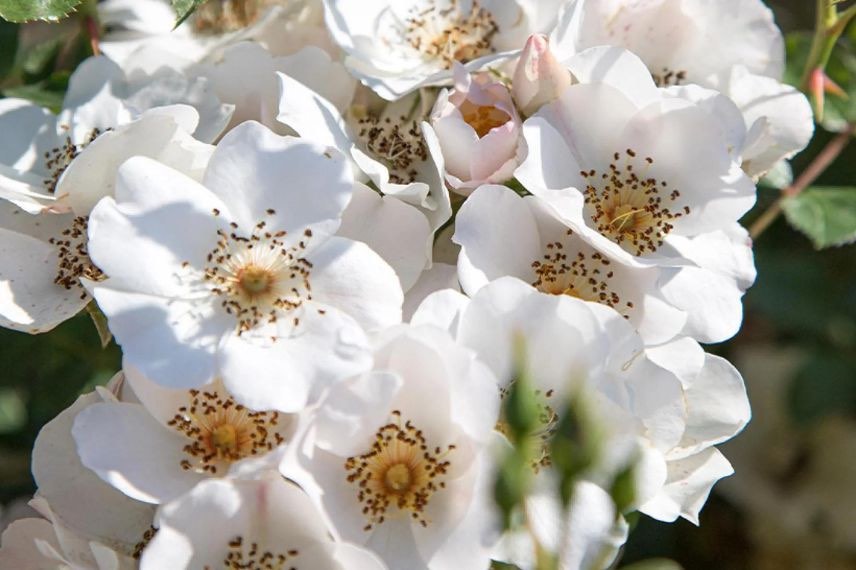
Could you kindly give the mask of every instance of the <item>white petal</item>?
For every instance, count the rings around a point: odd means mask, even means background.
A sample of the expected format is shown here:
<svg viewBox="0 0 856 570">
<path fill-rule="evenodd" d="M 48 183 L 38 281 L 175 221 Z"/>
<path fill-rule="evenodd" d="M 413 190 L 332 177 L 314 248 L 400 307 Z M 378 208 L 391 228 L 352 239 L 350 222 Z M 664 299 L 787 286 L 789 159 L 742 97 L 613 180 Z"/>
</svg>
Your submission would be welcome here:
<svg viewBox="0 0 856 570">
<path fill-rule="evenodd" d="M 181 469 L 181 461 L 187 458 L 182 448 L 189 443 L 187 438 L 177 432 L 172 432 L 158 423 L 141 405 L 118 403 L 102 403 L 89 406 L 77 416 L 72 431 L 82 463 L 94 471 L 103 479 L 130 497 L 140 501 L 158 504 L 168 502 L 189 490 L 205 476 L 194 471 Z"/>
<path fill-rule="evenodd" d="M 358 183 L 355 187 L 352 199 L 344 213 L 338 235 L 365 243 L 384 259 L 396 272 L 404 291 L 409 290 L 416 282 L 423 270 L 430 262 L 431 230 L 424 215 L 415 208 L 395 198 L 381 196 L 367 187 Z"/>
<path fill-rule="evenodd" d="M 316 399 L 330 384 L 361 372 L 370 366 L 370 356 L 364 332 L 354 320 L 346 314 L 332 307 L 311 302 L 301 316 L 299 325 L 287 333 L 280 332 L 276 341 L 230 335 L 219 355 L 219 369 L 226 387 L 236 400 L 253 409 L 260 410 L 274 409 L 285 412 L 299 411 Z M 318 314 L 317 309 L 325 310 L 325 314 Z"/>
<path fill-rule="evenodd" d="M 204 184 L 227 204 L 234 219 L 245 230 L 253 229 L 260 220 L 267 220 L 270 229 L 300 230 L 314 224 L 324 223 L 334 229 L 352 193 L 353 180 L 345 158 L 335 150 L 291 137 L 281 137 L 258 123 L 246 122 L 226 134 L 217 146 L 204 177 Z M 270 208 L 276 210 L 275 218 L 265 214 Z"/>
<path fill-rule="evenodd" d="M 673 451 L 670 457 L 682 457 L 728 440 L 738 434 L 747 424 L 751 417 L 751 411 L 744 383 L 740 374 L 729 362 L 718 356 L 706 354 L 703 368 L 696 376 L 683 378 L 687 411 L 687 427 L 679 447 Z"/>
<path fill-rule="evenodd" d="M 505 276 L 513 276 L 526 280 L 532 277 L 531 264 L 540 258 L 542 246 L 535 220 L 522 198 L 506 187 L 486 184 L 473 192 L 458 212 L 453 241 L 463 247 L 457 264 L 463 290 L 472 295 L 490 281 Z M 510 240 L 507 231 L 514 231 L 514 238 Z"/>
<path fill-rule="evenodd" d="M 640 511 L 656 519 L 666 522 L 674 521 L 680 516 L 698 526 L 698 515 L 714 485 L 718 480 L 734 473 L 733 468 L 725 457 L 715 448 L 711 448 L 682 460 L 668 462 L 668 478 L 664 487 L 657 497 L 640 507 Z"/>
<path fill-rule="evenodd" d="M 109 280 L 93 288 L 93 295 L 108 318 L 108 326 L 122 348 L 127 362 L 139 369 L 154 381 L 171 388 L 191 388 L 206 385 L 215 375 L 215 354 L 223 336 L 234 329 L 235 324 L 233 319 L 207 305 L 112 289 Z"/>
<path fill-rule="evenodd" d="M 89 301 L 89 297 L 81 286 L 73 286 L 70 290 L 53 282 L 57 275 L 59 261 L 56 246 L 27 235 L 0 228 L 0 326 L 31 333 L 46 332 L 81 311 Z"/>
<path fill-rule="evenodd" d="M 93 210 L 89 220 L 89 253 L 95 264 L 115 280 L 113 286 L 123 290 L 170 296 L 188 295 L 194 284 L 182 267 L 185 262 L 199 271 L 205 266 L 207 255 L 216 247 L 218 236 L 217 231 L 227 225 L 228 210 L 212 193 L 194 181 L 178 172 L 147 158 L 135 157 L 122 165 L 117 178 L 117 200 L 105 199 Z M 213 210 L 220 211 L 224 219 L 218 219 Z M 141 271 L 140 260 L 145 260 L 146 269 Z"/>
<path fill-rule="evenodd" d="M 67 197 L 68 202 L 77 215 L 87 215 L 100 199 L 114 194 L 117 172 L 121 164 L 133 156 L 146 156 L 157 159 L 190 175 L 208 158 L 210 147 L 193 140 L 184 132 L 184 139 L 180 130 L 182 128 L 180 115 L 167 111 L 172 109 L 190 112 L 196 118 L 196 111 L 191 107 L 177 107 L 157 109 L 143 115 L 135 121 L 101 135 L 86 147 L 64 172 L 57 186 L 56 193 L 58 197 Z"/>
<path fill-rule="evenodd" d="M 108 544 L 122 544 L 129 548 L 138 542 L 144 531 L 149 530 L 154 514 L 154 508 L 150 505 L 132 500 L 106 483 L 81 463 L 72 434 L 72 426 L 77 414 L 88 406 L 101 401 L 94 392 L 79 397 L 76 402 L 44 426 L 38 436 L 34 445 L 32 471 L 41 496 L 49 502 L 54 513 L 82 537 Z"/>
<path fill-rule="evenodd" d="M 401 322 L 401 310 L 403 295 L 399 281 L 391 267 L 376 253 L 365 244 L 338 237 L 331 237 L 308 256 L 313 265 L 311 278 L 313 299 L 334 306 L 348 314 L 369 331 L 389 326 Z"/>
</svg>

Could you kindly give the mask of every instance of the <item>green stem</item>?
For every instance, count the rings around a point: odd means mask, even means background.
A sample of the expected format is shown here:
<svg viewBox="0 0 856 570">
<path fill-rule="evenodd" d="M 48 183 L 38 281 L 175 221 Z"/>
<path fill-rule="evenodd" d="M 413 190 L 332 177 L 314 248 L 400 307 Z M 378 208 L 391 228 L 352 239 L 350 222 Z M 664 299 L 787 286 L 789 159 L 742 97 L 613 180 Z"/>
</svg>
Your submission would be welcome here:
<svg viewBox="0 0 856 570">
<path fill-rule="evenodd" d="M 758 218 L 750 227 L 749 232 L 752 239 L 757 239 L 778 217 L 782 211 L 782 201 L 797 196 L 817 179 L 838 157 L 844 150 L 852 139 L 856 125 L 850 123 L 846 129 L 835 136 L 813 160 L 792 185 L 782 190 L 781 196 L 765 211 Z"/>
<path fill-rule="evenodd" d="M 825 70 L 834 48 L 840 36 L 848 24 L 856 14 L 856 6 L 852 6 L 840 14 L 837 10 L 837 2 L 833 0 L 817 0 L 815 33 L 800 84 L 804 91 L 807 87 L 812 72 L 817 69 Z"/>
</svg>

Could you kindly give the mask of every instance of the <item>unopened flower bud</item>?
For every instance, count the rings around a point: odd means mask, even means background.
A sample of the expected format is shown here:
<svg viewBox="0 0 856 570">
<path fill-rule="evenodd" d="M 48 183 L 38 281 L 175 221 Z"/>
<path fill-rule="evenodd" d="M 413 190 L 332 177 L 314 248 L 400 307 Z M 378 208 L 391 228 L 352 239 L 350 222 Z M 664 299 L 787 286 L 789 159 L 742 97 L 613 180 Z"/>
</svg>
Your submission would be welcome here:
<svg viewBox="0 0 856 570">
<path fill-rule="evenodd" d="M 569 71 L 561 65 L 550 50 L 547 37 L 540 34 L 535 34 L 529 37 L 516 67 L 513 79 L 512 96 L 519 110 L 523 115 L 528 116 L 534 113 L 542 106 L 559 97 L 564 90 L 571 84 L 571 76 Z"/>
</svg>

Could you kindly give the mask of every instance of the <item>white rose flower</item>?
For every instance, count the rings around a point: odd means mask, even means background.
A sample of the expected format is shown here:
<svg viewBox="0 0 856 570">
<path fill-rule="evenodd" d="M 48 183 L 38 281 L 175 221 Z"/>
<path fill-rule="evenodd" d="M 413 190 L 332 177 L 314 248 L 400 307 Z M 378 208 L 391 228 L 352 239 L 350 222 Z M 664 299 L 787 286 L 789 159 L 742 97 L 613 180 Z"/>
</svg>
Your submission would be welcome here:
<svg viewBox="0 0 856 570">
<path fill-rule="evenodd" d="M 390 568 L 487 568 L 495 521 L 490 501 L 491 468 L 487 450 L 499 412 L 499 391 L 494 377 L 472 352 L 456 344 L 443 330 L 427 327 L 400 327 L 383 334 L 375 350 L 374 371 L 335 385 L 307 423 L 306 435 L 295 458 L 282 464 L 283 473 L 297 481 L 320 506 L 338 535 L 374 550 Z"/>
<path fill-rule="evenodd" d="M 72 434 L 73 424 L 77 416 L 91 406 L 116 401 L 116 396 L 100 387 L 97 391 L 82 395 L 73 404 L 44 426 L 39 433 L 33 449 L 32 473 L 38 489 L 36 497 L 50 504 L 51 517 L 56 533 L 68 532 L 86 543 L 103 545 L 125 556 L 134 556 L 151 535 L 155 509 L 152 505 L 133 500 L 106 483 L 81 463 Z M 111 381 L 109 387 L 119 392 L 121 382 Z"/>
<path fill-rule="evenodd" d="M 29 518 L 17 520 L 8 526 L 3 533 L 0 545 L 0 567 L 12 569 L 49 569 L 64 570 L 69 568 L 75 570 L 131 570 L 137 566 L 133 558 L 99 542 L 86 540 L 76 535 L 56 517 L 44 499 L 36 497 L 29 504 L 46 518 Z"/>
<path fill-rule="evenodd" d="M 662 272 L 658 267 L 633 266 L 598 251 L 558 218 L 544 201 L 534 196 L 521 197 L 507 187 L 487 185 L 477 189 L 459 210 L 453 240 L 462 247 L 458 260 L 458 272 L 464 292 L 472 296 L 490 282 L 505 276 L 517 277 L 543 292 L 558 295 L 566 295 L 609 306 L 624 316 L 649 343 L 667 342 L 681 331 L 687 320 L 686 313 L 668 302 L 660 292 Z"/>
<path fill-rule="evenodd" d="M 547 443 L 567 395 L 583 389 L 593 416 L 603 428 L 603 461 L 584 477 L 603 486 L 609 483 L 613 474 L 635 457 L 639 460 L 636 476 L 636 508 L 653 517 L 669 521 L 681 516 L 694 523 L 715 481 L 732 473 L 730 464 L 714 446 L 738 434 L 749 420 L 750 410 L 742 378 L 726 360 L 705 353 L 695 341 L 686 337 L 655 348 L 646 348 L 636 333 L 616 312 L 599 304 L 585 303 L 571 297 L 546 295 L 516 279 L 504 277 L 485 286 L 470 301 L 458 294 L 454 301 L 446 291 L 433 294 L 417 311 L 413 322 L 446 323 L 461 344 L 473 348 L 505 386 L 514 379 L 513 343 L 516 335 L 522 335 L 526 347 L 528 373 L 542 395 L 545 414 L 540 431 L 543 461 L 535 468 L 548 467 L 551 462 Z"/>
<path fill-rule="evenodd" d="M 116 197 L 102 200 L 90 216 L 90 256 L 111 279 L 92 285 L 93 293 L 125 355 L 126 362 L 166 388 L 194 388 L 218 376 L 237 401 L 255 410 L 298 411 L 328 382 L 354 374 L 369 364 L 364 328 L 372 332 L 401 320 L 402 291 L 394 271 L 366 245 L 333 235 L 354 187 L 346 161 L 336 151 L 290 137 L 279 137 L 257 123 L 247 122 L 229 132 L 217 147 L 200 184 L 176 171 L 145 158 L 132 158 L 118 170 Z"/>
<path fill-rule="evenodd" d="M 520 49 L 531 33 L 551 31 L 560 2 L 553 0 L 535 3 L 523 0 L 503 0 L 487 2 L 476 0 L 409 0 L 398 2 L 378 0 L 356 3 L 345 0 L 325 0 L 327 24 L 334 39 L 346 53 L 346 64 L 358 78 L 387 100 L 395 100 L 423 86 L 448 84 L 452 77 L 451 69 L 454 62 L 465 64 L 468 70 L 476 70 L 509 56 L 508 51 Z"/>
<path fill-rule="evenodd" d="M 141 47 L 155 48 L 169 53 L 185 67 L 206 59 L 219 57 L 226 47 L 245 40 L 259 41 L 276 55 L 292 54 L 309 45 L 320 47 L 333 56 L 338 55 L 338 50 L 331 40 L 323 24 L 323 9 L 320 0 L 215 0 L 200 6 L 184 24 L 175 28 L 176 14 L 169 2 L 162 0 L 107 0 L 98 4 L 99 19 L 109 29 L 100 43 L 103 52 L 124 67 L 133 52 Z"/>
<path fill-rule="evenodd" d="M 171 390 L 159 387 L 132 367 L 126 367 L 124 376 L 141 403 L 114 401 L 94 404 L 81 411 L 74 422 L 73 434 L 81 462 L 105 481 L 130 497 L 147 503 L 162 504 L 176 498 L 207 478 L 255 472 L 278 464 L 277 455 L 297 425 L 293 416 L 273 411 L 255 411 L 236 403 L 217 380 L 198 390 Z"/>
<path fill-rule="evenodd" d="M 455 90 L 442 90 L 430 116 L 430 124 L 442 153 L 442 162 L 445 166 L 445 178 L 452 189 L 461 194 L 468 194 L 479 185 L 486 183 L 500 183 L 512 178 L 515 169 L 518 165 L 518 146 L 521 140 L 521 122 L 508 88 L 485 73 L 470 74 L 463 67 L 455 65 Z"/>
<path fill-rule="evenodd" d="M 670 275 L 661 278 L 662 294 L 671 305 L 698 316 L 689 319 L 683 333 L 705 342 L 723 341 L 737 332 L 742 318 L 740 299 L 755 272 L 731 279 L 705 266 L 691 267 L 701 259 L 742 259 L 749 255 L 751 244 L 747 238 L 724 241 L 696 239 L 710 232 L 731 232 L 738 220 L 755 202 L 755 188 L 751 179 L 740 169 L 732 148 L 743 132 L 738 124 L 736 133 L 723 127 L 716 119 L 720 112 L 657 89 L 640 60 L 628 52 L 610 47 L 589 49 L 567 62 L 572 72 L 581 82 L 567 88 L 560 99 L 546 105 L 523 124 L 528 155 L 515 174 L 528 190 L 545 201 L 574 233 L 610 259 L 641 267 L 657 266 Z M 719 247 L 715 253 L 702 251 L 707 247 Z"/>
<path fill-rule="evenodd" d="M 332 540 L 322 518 L 302 491 L 274 473 L 255 480 L 210 480 L 199 484 L 186 494 L 161 509 L 159 517 L 160 528 L 141 556 L 140 570 L 218 568 L 308 568 L 320 570 L 384 570 L 385 566 L 371 553 L 352 544 Z"/>
<path fill-rule="evenodd" d="M 450 199 L 443 177 L 442 153 L 432 132 L 422 120 L 423 115 L 419 110 L 422 103 L 418 96 L 409 97 L 386 106 L 379 116 L 349 113 L 344 117 L 332 103 L 294 79 L 280 72 L 280 99 L 278 120 L 292 128 L 302 137 L 337 149 L 350 159 L 356 176 L 370 180 L 381 193 L 395 197 L 419 208 L 429 219 L 432 229 L 436 230 L 448 220 L 452 213 Z"/>
<path fill-rule="evenodd" d="M 91 262 L 88 254 L 87 231 L 90 210 L 102 198 L 113 194 L 118 166 L 132 155 L 143 155 L 180 169 L 190 176 L 200 177 L 213 147 L 196 141 L 189 134 L 198 123 L 194 108 L 179 105 L 154 109 L 144 113 L 137 119 L 102 134 L 82 147 L 69 141 L 57 144 L 55 136 L 36 137 L 34 145 L 18 159 L 30 164 L 18 178 L 36 179 L 33 183 L 46 186 L 48 191 L 10 188 L 9 201 L 0 200 L 0 250 L 0 326 L 33 333 L 45 332 L 78 313 L 91 300 L 81 280 L 97 281 L 104 278 L 103 272 Z M 0 123 L 4 123 L 10 114 L 45 118 L 38 108 L 13 102 L 5 109 L 12 113 L 0 114 Z M 36 166 L 36 153 L 40 153 L 46 168 Z M 44 213 L 32 216 L 21 210 Z M 60 145 L 43 151 L 50 144 Z"/>
<path fill-rule="evenodd" d="M 553 35 L 553 48 L 561 59 L 594 46 L 611 45 L 629 49 L 644 61 L 657 84 L 664 87 L 691 83 L 718 90 L 734 100 L 743 114 L 747 130 L 755 132 L 753 145 L 745 151 L 743 168 L 754 177 L 760 177 L 779 160 L 789 158 L 804 148 L 812 137 L 814 128 L 811 109 L 806 97 L 794 88 L 781 83 L 784 67 L 784 41 L 770 10 L 761 0 L 739 0 L 726 4 L 701 0 L 576 0 L 563 13 Z"/>
<path fill-rule="evenodd" d="M 253 42 L 242 42 L 225 49 L 221 57 L 214 61 L 197 64 L 189 69 L 188 73 L 208 80 L 220 100 L 233 104 L 236 108 L 228 128 L 232 128 L 243 121 L 254 120 L 281 134 L 293 134 L 285 126 L 277 121 L 279 101 L 279 84 L 275 73 L 282 72 L 302 83 L 332 102 L 338 110 L 345 112 L 353 98 L 356 82 L 340 62 L 335 61 L 323 50 L 314 46 L 308 46 L 293 54 L 280 56 L 274 56 L 260 44 Z"/>
<path fill-rule="evenodd" d="M 103 132 L 129 122 L 149 109 L 179 104 L 193 106 L 199 115 L 198 123 L 192 134 L 200 141 L 210 143 L 220 136 L 233 115 L 233 105 L 218 98 L 212 81 L 204 77 L 193 77 L 166 62 L 170 61 L 162 51 L 144 48 L 133 52 L 125 66 L 121 67 L 105 56 L 90 57 L 79 65 L 69 79 L 69 84 L 58 119 L 58 132 L 61 138 L 69 137 L 80 144 L 93 136 L 94 131 Z"/>
</svg>

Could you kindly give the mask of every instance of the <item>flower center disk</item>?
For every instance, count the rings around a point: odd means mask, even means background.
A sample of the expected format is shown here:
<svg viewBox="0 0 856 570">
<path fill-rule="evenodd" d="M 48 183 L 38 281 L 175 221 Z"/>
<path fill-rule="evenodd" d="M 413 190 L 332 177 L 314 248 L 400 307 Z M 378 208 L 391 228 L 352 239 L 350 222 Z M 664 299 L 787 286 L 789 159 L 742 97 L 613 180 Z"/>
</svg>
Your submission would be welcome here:
<svg viewBox="0 0 856 570">
<path fill-rule="evenodd" d="M 230 231 L 218 230 L 217 245 L 207 256 L 204 278 L 213 294 L 221 298 L 221 305 L 226 312 L 237 319 L 238 335 L 266 324 L 276 323 L 281 314 L 296 310 L 312 298 L 310 280 L 312 263 L 303 257 L 312 237 L 312 230 L 306 229 L 296 244 L 286 244 L 287 231 L 272 232 L 267 230 L 267 222 L 263 221 L 257 223 L 249 237 L 237 234 L 238 224 L 230 223 Z M 272 217 L 276 212 L 270 208 L 266 213 Z M 300 321 L 295 316 L 293 320 L 295 327 Z M 215 210 L 214 215 L 219 216 L 220 212 Z"/>
<path fill-rule="evenodd" d="M 232 397 L 224 397 L 212 392 L 190 390 L 191 402 L 181 408 L 167 424 L 192 440 L 183 449 L 188 458 L 181 461 L 181 467 L 185 470 L 195 469 L 199 471 L 215 474 L 226 465 L 238 460 L 266 453 L 285 442 L 279 431 L 280 417 L 279 412 L 265 412 L 253 411 L 235 402 Z"/>
<path fill-rule="evenodd" d="M 385 521 L 390 512 L 408 513 L 411 518 L 426 527 L 429 521 L 424 518 L 424 510 L 435 493 L 445 487 L 445 476 L 452 463 L 447 458 L 456 447 L 452 445 L 430 448 L 423 433 L 408 420 L 402 424 L 400 411 L 392 411 L 393 420 L 378 430 L 370 450 L 364 454 L 348 458 L 345 462 L 346 480 L 356 487 L 359 502 L 363 505 L 363 512 L 367 520 L 366 531 Z"/>
<path fill-rule="evenodd" d="M 622 153 L 615 152 L 606 172 L 599 173 L 596 169 L 579 172 L 587 181 L 584 197 L 587 213 L 595 229 L 630 253 L 637 255 L 655 252 L 664 243 L 664 239 L 674 227 L 673 221 L 691 212 L 687 205 L 673 210 L 667 205 L 677 201 L 681 194 L 678 190 L 669 188 L 669 183 L 647 175 L 647 171 L 655 162 L 650 156 L 643 159 L 643 168 L 637 168 L 637 153 L 631 149 L 627 149 L 621 164 Z"/>
<path fill-rule="evenodd" d="M 482 7 L 478 0 L 473 0 L 468 11 L 463 11 L 456 0 L 445 2 L 429 1 L 426 5 L 414 6 L 405 21 L 404 39 L 414 49 L 428 58 L 439 62 L 444 69 L 451 69 L 454 62 L 466 63 L 485 55 L 495 52 L 492 42 L 499 29 L 490 12 Z"/>
</svg>

